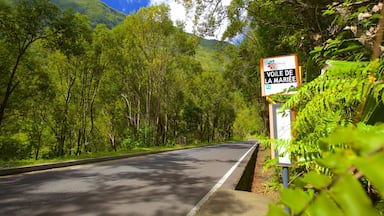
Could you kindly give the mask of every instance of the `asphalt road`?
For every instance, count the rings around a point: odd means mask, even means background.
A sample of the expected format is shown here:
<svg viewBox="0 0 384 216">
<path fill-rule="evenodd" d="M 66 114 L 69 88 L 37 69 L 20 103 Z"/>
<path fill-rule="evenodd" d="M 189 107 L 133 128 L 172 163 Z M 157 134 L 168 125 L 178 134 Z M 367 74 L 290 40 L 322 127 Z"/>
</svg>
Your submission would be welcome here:
<svg viewBox="0 0 384 216">
<path fill-rule="evenodd" d="M 10 176 L 0 177 L 0 215 L 91 215 L 160 216 L 187 215 L 195 206 L 253 145 L 252 143 L 239 143 L 235 144 L 226 144 L 202 148 L 198 148 L 124 159 L 86 165 L 82 165 Z"/>
</svg>

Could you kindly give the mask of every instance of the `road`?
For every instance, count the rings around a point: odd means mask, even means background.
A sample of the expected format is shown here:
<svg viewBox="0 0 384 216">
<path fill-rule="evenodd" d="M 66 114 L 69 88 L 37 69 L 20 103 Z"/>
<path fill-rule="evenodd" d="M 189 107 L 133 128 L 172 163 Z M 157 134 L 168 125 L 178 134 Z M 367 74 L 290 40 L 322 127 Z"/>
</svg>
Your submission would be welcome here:
<svg viewBox="0 0 384 216">
<path fill-rule="evenodd" d="M 187 215 L 195 206 L 253 145 L 252 143 L 233 143 L 213 146 L 209 147 L 175 151 L 164 153 L 91 164 L 22 174 L 12 176 L 0 177 L 0 215 L 93 215 L 160 216 Z"/>
</svg>

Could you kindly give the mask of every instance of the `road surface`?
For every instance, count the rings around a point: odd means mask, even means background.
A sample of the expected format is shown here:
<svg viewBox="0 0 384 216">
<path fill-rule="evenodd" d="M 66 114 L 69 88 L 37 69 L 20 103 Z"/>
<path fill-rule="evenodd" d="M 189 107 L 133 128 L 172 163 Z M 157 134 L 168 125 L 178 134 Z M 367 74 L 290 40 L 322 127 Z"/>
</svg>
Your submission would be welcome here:
<svg viewBox="0 0 384 216">
<path fill-rule="evenodd" d="M 124 159 L 92 164 L 82 165 L 10 176 L 0 177 L 0 215 L 93 215 L 158 216 L 187 215 L 195 206 L 253 145 L 253 143 L 236 143 L 219 145 L 209 147 L 184 150 Z"/>
</svg>

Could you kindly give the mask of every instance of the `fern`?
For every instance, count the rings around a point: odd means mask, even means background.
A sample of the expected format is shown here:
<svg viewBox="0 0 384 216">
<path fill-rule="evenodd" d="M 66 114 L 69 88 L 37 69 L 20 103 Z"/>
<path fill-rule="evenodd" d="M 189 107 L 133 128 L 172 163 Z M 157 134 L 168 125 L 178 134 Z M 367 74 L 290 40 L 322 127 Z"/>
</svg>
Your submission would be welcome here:
<svg viewBox="0 0 384 216">
<path fill-rule="evenodd" d="M 359 212 L 369 216 L 378 214 L 371 202 L 378 193 L 383 196 L 384 191 L 377 187 L 383 187 L 384 178 L 383 174 L 377 174 L 371 169 L 382 170 L 382 162 L 377 158 L 384 157 L 384 125 L 378 126 L 370 126 L 363 123 L 377 122 L 375 113 L 381 116 L 384 110 L 383 101 L 384 84 L 383 79 L 383 62 L 362 63 L 348 62 L 332 62 L 332 67 L 324 74 L 298 89 L 297 93 L 287 100 L 282 109 L 294 107 L 297 114 L 294 129 L 297 135 L 291 142 L 288 152 L 291 156 L 291 161 L 295 161 L 300 172 L 304 170 L 307 174 L 297 180 L 293 186 L 298 188 L 283 190 L 282 194 L 281 203 L 291 208 L 293 215 L 319 215 L 318 209 L 325 209 L 324 212 L 333 213 L 338 212 L 342 215 L 347 215 L 351 213 L 348 206 L 354 205 Z M 351 192 L 345 193 L 352 198 L 346 202 L 339 191 L 346 190 L 344 184 L 349 184 Z M 280 209 L 272 206 L 268 215 L 287 215 Z M 318 178 L 323 179 L 330 179 L 320 186 L 312 185 L 316 182 L 319 182 Z M 300 196 L 300 205 L 292 202 L 293 196 Z M 368 166 L 365 160 L 377 163 Z"/>
<path fill-rule="evenodd" d="M 328 136 L 335 128 L 346 125 L 352 122 L 355 116 L 357 116 L 359 105 L 365 101 L 366 92 L 369 87 L 369 63 L 344 62 L 340 61 L 333 61 L 331 66 L 327 72 L 314 80 L 298 89 L 298 92 L 286 101 L 282 109 L 286 109 L 290 107 L 294 107 L 297 114 L 296 120 L 294 126 L 297 135 L 296 139 L 292 142 L 291 155 L 295 155 L 299 157 L 302 165 L 315 159 L 322 156 L 322 150 L 318 147 L 320 138 Z"/>
<path fill-rule="evenodd" d="M 374 41 L 371 31 L 373 26 L 377 26 L 376 36 L 377 40 L 381 40 L 382 26 L 384 22 L 382 5 L 376 1 L 347 1 L 343 3 L 330 5 L 324 14 L 334 14 L 335 18 L 331 26 L 340 29 L 321 47 L 316 48 L 311 52 L 316 62 L 324 62 L 324 59 L 343 59 L 348 61 L 326 61 L 330 66 L 325 73 L 311 82 L 304 85 L 297 90 L 297 94 L 286 100 L 282 109 L 293 107 L 297 117 L 293 127 L 297 136 L 291 141 L 290 154 L 294 160 L 296 154 L 298 169 L 305 169 L 306 174 L 295 181 L 290 188 L 282 190 L 280 203 L 291 209 L 290 215 L 384 215 L 383 205 L 384 189 L 383 159 L 384 155 L 384 125 L 379 123 L 384 121 L 384 61 L 377 60 L 384 55 L 377 52 L 380 48 L 380 43 Z M 288 215 L 282 208 L 271 206 L 268 215 Z M 362 62 L 358 60 L 371 58 L 375 60 L 369 62 Z M 354 34 L 347 34 L 346 30 Z M 282 101 L 283 97 L 277 97 Z"/>
<path fill-rule="evenodd" d="M 281 198 L 278 204 L 284 205 L 290 208 L 290 215 L 377 215 L 383 215 L 383 209 L 376 209 L 373 204 L 379 206 L 382 202 L 377 200 L 373 203 L 361 183 L 363 181 L 370 182 L 371 190 L 384 197 L 384 178 L 382 161 L 384 157 L 384 125 L 375 126 L 371 126 L 360 123 L 357 126 L 341 127 L 337 129 L 326 138 L 321 139 L 322 145 L 324 146 L 323 157 L 313 161 L 317 169 L 307 173 L 303 176 L 296 179 L 289 189 L 284 189 L 281 194 Z M 289 215 L 277 206 L 271 205 L 267 215 Z M 340 148 L 341 144 L 346 144 L 347 148 Z M 329 146 L 339 146 L 336 150 Z"/>
</svg>

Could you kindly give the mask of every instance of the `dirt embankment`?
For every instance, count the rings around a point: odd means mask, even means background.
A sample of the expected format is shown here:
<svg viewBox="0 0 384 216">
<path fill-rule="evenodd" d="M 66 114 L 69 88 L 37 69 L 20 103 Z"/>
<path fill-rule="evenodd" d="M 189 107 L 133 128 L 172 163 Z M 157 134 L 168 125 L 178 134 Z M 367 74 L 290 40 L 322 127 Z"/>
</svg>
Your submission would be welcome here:
<svg viewBox="0 0 384 216">
<path fill-rule="evenodd" d="M 267 185 L 268 181 L 270 181 L 271 176 L 274 175 L 274 170 L 270 169 L 264 172 L 263 171 L 264 162 L 270 157 L 270 150 L 271 149 L 260 146 L 258 151 L 257 156 L 252 187 L 251 191 L 255 193 L 264 195 L 276 201 L 279 199 L 279 192 L 276 190 L 271 190 Z"/>
</svg>

